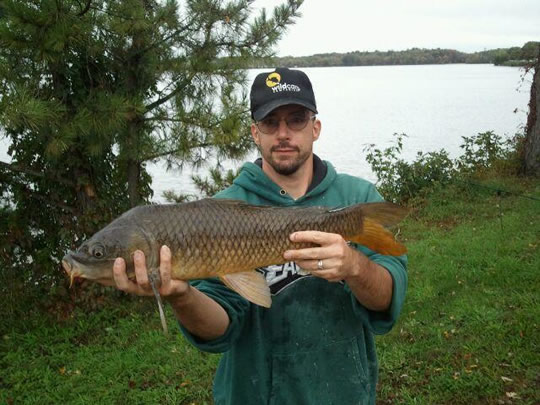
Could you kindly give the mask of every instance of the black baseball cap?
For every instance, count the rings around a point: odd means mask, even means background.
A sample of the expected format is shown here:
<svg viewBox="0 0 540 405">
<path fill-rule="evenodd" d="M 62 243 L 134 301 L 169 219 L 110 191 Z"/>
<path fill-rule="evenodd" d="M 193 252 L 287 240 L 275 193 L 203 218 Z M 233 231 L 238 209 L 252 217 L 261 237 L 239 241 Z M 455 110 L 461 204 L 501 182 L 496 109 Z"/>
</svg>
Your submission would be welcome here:
<svg viewBox="0 0 540 405">
<path fill-rule="evenodd" d="M 258 74 L 255 78 L 251 88 L 250 98 L 251 106 L 251 113 L 252 117 L 255 121 L 259 121 L 275 109 L 281 106 L 290 104 L 301 105 L 315 113 L 317 113 L 315 98 L 311 83 L 307 75 L 303 72 L 299 70 L 293 70 L 286 68 L 277 68 L 272 72 L 266 72 Z"/>
</svg>

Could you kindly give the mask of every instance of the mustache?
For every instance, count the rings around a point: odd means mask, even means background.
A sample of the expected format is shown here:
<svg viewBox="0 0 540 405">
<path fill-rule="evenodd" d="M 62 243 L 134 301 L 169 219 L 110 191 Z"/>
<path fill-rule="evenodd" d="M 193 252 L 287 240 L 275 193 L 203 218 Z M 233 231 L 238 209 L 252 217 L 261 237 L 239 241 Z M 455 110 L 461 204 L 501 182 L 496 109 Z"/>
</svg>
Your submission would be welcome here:
<svg viewBox="0 0 540 405">
<path fill-rule="evenodd" d="M 297 146 L 293 146 L 286 142 L 282 143 L 281 143 L 272 147 L 271 148 L 271 152 L 273 152 L 280 149 L 292 149 L 296 151 L 299 151 L 299 147 Z"/>
</svg>

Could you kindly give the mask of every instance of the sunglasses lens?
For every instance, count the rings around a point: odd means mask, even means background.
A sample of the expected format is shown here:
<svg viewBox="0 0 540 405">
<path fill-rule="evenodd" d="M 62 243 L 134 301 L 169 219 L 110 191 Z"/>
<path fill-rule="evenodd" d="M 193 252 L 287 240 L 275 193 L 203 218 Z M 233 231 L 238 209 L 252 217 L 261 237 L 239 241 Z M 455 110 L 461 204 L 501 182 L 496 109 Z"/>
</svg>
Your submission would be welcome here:
<svg viewBox="0 0 540 405">
<path fill-rule="evenodd" d="M 306 110 L 303 112 L 293 113 L 285 118 L 284 120 L 288 128 L 293 131 L 299 131 L 305 128 L 309 120 L 314 118 L 308 114 Z M 281 120 L 273 117 L 268 117 L 256 123 L 257 126 L 260 131 L 266 134 L 273 134 L 278 130 Z"/>
<path fill-rule="evenodd" d="M 306 112 L 305 114 L 301 115 L 295 115 L 291 116 L 286 119 L 287 125 L 291 130 L 297 131 L 301 130 L 305 128 L 309 119 L 309 117 Z"/>
</svg>

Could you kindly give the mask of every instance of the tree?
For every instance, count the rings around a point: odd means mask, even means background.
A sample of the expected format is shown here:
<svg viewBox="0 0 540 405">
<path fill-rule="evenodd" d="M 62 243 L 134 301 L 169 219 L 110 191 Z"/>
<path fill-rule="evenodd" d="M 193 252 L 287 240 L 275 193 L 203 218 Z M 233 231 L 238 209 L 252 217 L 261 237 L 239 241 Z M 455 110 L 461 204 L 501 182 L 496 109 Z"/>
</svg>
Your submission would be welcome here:
<svg viewBox="0 0 540 405">
<path fill-rule="evenodd" d="M 536 60 L 531 68 L 533 69 L 533 80 L 531 86 L 528 117 L 527 122 L 523 147 L 523 158 L 524 170 L 526 174 L 540 176 L 540 48 L 537 44 L 537 55 Z"/>
<path fill-rule="evenodd" d="M 131 0 L 117 1 L 95 0 L 37 0 L 25 1 L 7 0 L 2 2 L 2 17 L 0 21 L 0 129 L 10 140 L 11 163 L 1 162 L 0 258 L 6 259 L 0 267 L 22 267 L 40 272 L 43 265 L 50 266 L 51 257 L 60 258 L 65 247 L 84 237 L 128 207 L 147 201 L 151 195 L 150 178 L 144 167 L 147 162 L 163 158 L 171 165 L 196 165 L 213 155 L 216 159 L 239 158 L 250 149 L 245 68 L 255 60 L 271 56 L 273 46 L 297 16 L 302 0 L 289 0 L 274 9 L 271 16 L 264 9 L 254 16 L 253 0 L 189 0 L 183 1 Z"/>
<path fill-rule="evenodd" d="M 522 59 L 530 61 L 534 61 L 537 57 L 540 51 L 540 42 L 530 41 L 526 43 L 525 43 L 523 47 L 521 49 L 521 54 Z"/>
</svg>

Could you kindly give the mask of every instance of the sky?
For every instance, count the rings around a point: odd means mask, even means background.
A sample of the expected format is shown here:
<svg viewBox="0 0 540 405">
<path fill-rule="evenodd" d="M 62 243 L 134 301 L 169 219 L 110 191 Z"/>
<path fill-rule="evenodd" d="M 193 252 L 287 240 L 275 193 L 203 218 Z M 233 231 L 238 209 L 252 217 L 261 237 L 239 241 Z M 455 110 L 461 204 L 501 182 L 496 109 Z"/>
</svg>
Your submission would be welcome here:
<svg viewBox="0 0 540 405">
<path fill-rule="evenodd" d="M 299 11 L 303 14 L 294 25 L 290 27 L 276 48 L 278 56 L 305 56 L 317 53 L 385 50 L 403 50 L 413 48 L 447 48 L 467 52 L 471 52 L 516 46 L 520 47 L 527 41 L 540 41 L 540 0 L 305 0 Z M 277 4 L 281 4 L 285 0 L 256 0 L 253 5 L 258 8 L 266 8 L 268 12 Z"/>
</svg>

